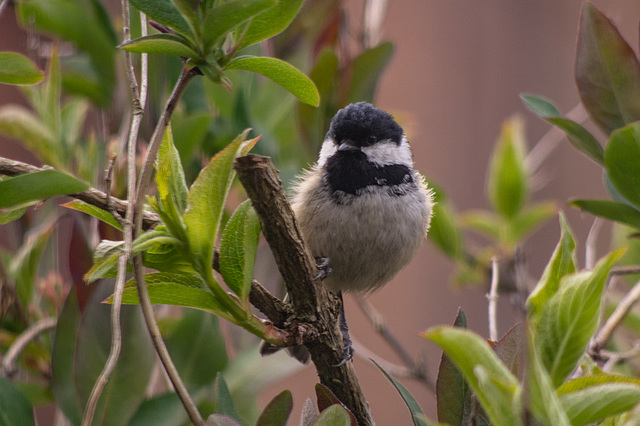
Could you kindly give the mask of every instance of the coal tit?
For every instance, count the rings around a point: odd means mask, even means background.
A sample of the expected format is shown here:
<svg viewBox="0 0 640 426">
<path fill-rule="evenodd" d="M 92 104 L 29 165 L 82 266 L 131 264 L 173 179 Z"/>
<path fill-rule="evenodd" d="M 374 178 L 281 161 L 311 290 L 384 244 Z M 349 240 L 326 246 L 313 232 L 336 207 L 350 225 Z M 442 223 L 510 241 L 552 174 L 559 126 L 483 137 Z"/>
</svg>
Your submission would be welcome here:
<svg viewBox="0 0 640 426">
<path fill-rule="evenodd" d="M 433 193 L 427 187 L 422 176 L 414 170 L 411 149 L 403 131 L 390 114 L 363 101 L 340 109 L 332 120 L 321 149 L 317 163 L 302 175 L 293 189 L 292 207 L 301 231 L 313 255 L 318 259 L 327 258 L 330 270 L 323 282 L 331 290 L 339 294 L 343 292 L 369 293 L 379 289 L 388 282 L 414 257 L 428 230 L 433 206 Z M 352 356 L 350 346 L 345 354 L 346 360 Z M 263 346 L 262 354 L 275 351 L 275 347 L 270 351 Z M 346 321 L 341 326 L 346 333 Z M 348 334 L 344 334 L 348 345 Z"/>
</svg>

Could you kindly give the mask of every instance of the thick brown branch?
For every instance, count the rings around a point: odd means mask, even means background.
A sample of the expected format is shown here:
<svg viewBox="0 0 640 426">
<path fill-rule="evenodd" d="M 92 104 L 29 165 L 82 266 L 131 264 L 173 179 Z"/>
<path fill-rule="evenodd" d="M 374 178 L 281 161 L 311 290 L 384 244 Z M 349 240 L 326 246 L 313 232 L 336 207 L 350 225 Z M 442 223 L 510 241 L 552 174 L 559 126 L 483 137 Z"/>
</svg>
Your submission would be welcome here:
<svg viewBox="0 0 640 426">
<path fill-rule="evenodd" d="M 361 389 L 351 362 L 347 362 L 337 368 L 344 354 L 342 335 L 338 328 L 338 315 L 340 304 L 338 298 L 324 287 L 317 275 L 314 258 L 306 247 L 281 184 L 276 170 L 268 157 L 256 155 L 248 155 L 237 159 L 234 167 L 258 215 L 263 233 L 270 246 L 290 297 L 296 321 L 312 324 L 318 333 L 308 333 L 316 338 L 302 343 L 309 349 L 321 382 L 329 388 L 355 415 L 360 425 L 368 425 L 373 424 L 368 404 Z"/>
</svg>

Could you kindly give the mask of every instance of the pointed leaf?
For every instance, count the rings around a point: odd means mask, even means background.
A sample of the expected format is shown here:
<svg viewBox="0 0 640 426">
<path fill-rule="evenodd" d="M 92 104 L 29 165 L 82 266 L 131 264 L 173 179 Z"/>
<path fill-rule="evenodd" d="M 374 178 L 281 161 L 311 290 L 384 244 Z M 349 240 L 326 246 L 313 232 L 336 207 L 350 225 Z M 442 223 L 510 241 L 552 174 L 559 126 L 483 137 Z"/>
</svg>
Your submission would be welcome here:
<svg viewBox="0 0 640 426">
<path fill-rule="evenodd" d="M 37 67 L 31 60 L 20 54 L 12 52 L 0 52 L 0 83 L 16 85 L 29 85 L 36 84 L 42 81 L 44 77 L 44 73 L 40 70 Z"/>
<path fill-rule="evenodd" d="M 575 248 L 576 246 L 572 232 L 563 213 L 559 213 L 561 232 L 560 240 L 554 251 L 550 260 L 545 269 L 541 278 L 536 286 L 529 296 L 526 303 L 528 310 L 533 321 L 538 321 L 540 313 L 549 298 L 556 294 L 560 284 L 560 280 L 566 275 L 574 273 L 576 269 L 576 259 Z"/>
<path fill-rule="evenodd" d="M 291 22 L 297 14 L 302 4 L 303 0 L 280 0 L 277 5 L 267 10 L 254 18 L 241 41 L 238 48 L 241 49 L 272 37 L 278 34 L 288 27 Z"/>
<path fill-rule="evenodd" d="M 613 132 L 607 145 L 605 152 L 604 164 L 608 176 L 615 188 L 623 197 L 637 208 L 640 209 L 640 123 L 635 123 Z"/>
<path fill-rule="evenodd" d="M 587 347 L 590 339 L 598 325 L 602 294 L 610 270 L 613 265 L 624 253 L 624 248 L 611 253 L 599 261 L 592 271 L 584 271 L 563 277 L 560 282 L 558 291 L 541 307 L 539 323 L 535 331 L 535 337 L 539 343 L 541 358 L 552 380 L 554 386 L 558 387 L 574 369 Z"/>
<path fill-rule="evenodd" d="M 0 108 L 0 134 L 17 140 L 24 144 L 27 148 L 36 154 L 44 162 L 54 167 L 61 166 L 55 147 L 56 145 L 55 139 L 50 129 L 47 128 L 39 118 L 35 116 L 32 112 L 21 106 L 15 105 L 7 105 Z"/>
<path fill-rule="evenodd" d="M 131 3 L 139 10 L 143 12 L 151 19 L 169 27 L 181 34 L 193 39 L 194 36 L 189 25 L 180 12 L 170 0 L 131 0 Z"/>
<path fill-rule="evenodd" d="M 218 373 L 214 383 L 214 399 L 216 406 L 216 412 L 219 414 L 225 415 L 239 421 L 240 417 L 235 407 L 234 402 L 228 387 L 226 381 L 221 373 Z"/>
<path fill-rule="evenodd" d="M 245 153 L 256 143 L 257 139 L 245 141 L 246 131 L 223 150 L 214 156 L 207 167 L 201 171 L 192 186 L 188 195 L 187 206 L 183 218 L 185 224 L 189 247 L 195 268 L 200 271 L 210 268 L 213 257 L 213 246 L 215 242 L 227 194 L 235 174 L 232 167 L 234 161 L 236 157 Z"/>
<path fill-rule="evenodd" d="M 347 99 L 347 103 L 350 103 L 362 101 L 373 102 L 376 88 L 380 77 L 386 66 L 390 61 L 393 54 L 393 44 L 389 42 L 384 42 L 373 48 L 366 50 L 353 60 L 351 72 L 352 78 L 348 86 Z"/>
<path fill-rule="evenodd" d="M 587 130 L 579 124 L 569 119 L 560 117 L 551 117 L 546 120 L 556 126 L 565 132 L 568 139 L 573 146 L 593 160 L 599 165 L 603 165 L 604 161 L 604 150 L 596 138 Z"/>
<path fill-rule="evenodd" d="M 472 414 L 477 403 L 472 397 L 472 393 L 462 375 L 450 359 L 443 352 L 439 366 L 436 384 L 436 397 L 438 418 L 438 422 L 454 425 L 468 424 L 472 422 Z M 463 310 L 459 308 L 456 318 L 454 322 L 454 327 L 467 328 L 466 316 Z"/>
<path fill-rule="evenodd" d="M 152 304 L 164 304 L 194 308 L 225 317 L 225 312 L 216 299 L 197 275 L 191 275 L 165 272 L 148 274 L 144 277 Z M 139 299 L 134 280 L 130 280 L 126 285 L 123 295 L 123 304 L 139 304 Z M 109 304 L 113 300 L 109 298 Z"/>
<path fill-rule="evenodd" d="M 335 404 L 322 411 L 312 424 L 312 426 L 351 426 L 351 421 L 350 416 L 346 409 L 342 406 L 338 404 Z"/>
<path fill-rule="evenodd" d="M 452 327 L 436 327 L 428 330 L 423 336 L 439 345 L 464 376 L 467 382 L 474 392 L 493 424 L 516 425 L 521 425 L 520 407 L 521 389 L 517 379 L 501 361 L 484 339 L 472 332 L 463 329 Z"/>
<path fill-rule="evenodd" d="M 0 208 L 14 207 L 29 203 L 33 201 L 42 200 L 56 196 L 81 192 L 86 190 L 90 187 L 85 183 L 67 174 L 54 170 L 50 169 L 32 173 L 24 174 L 0 181 Z"/>
<path fill-rule="evenodd" d="M 318 91 L 314 83 L 304 74 L 299 70 L 288 63 L 276 58 L 266 57 L 250 57 L 247 56 L 232 60 L 224 69 L 238 69 L 250 71 L 260 74 L 272 80 L 287 90 L 303 102 L 313 106 L 318 106 L 320 101 Z"/>
<path fill-rule="evenodd" d="M 186 386 L 194 388 L 211 384 L 219 372 L 225 369 L 228 363 L 224 337 L 220 329 L 218 318 L 210 313 L 192 309 L 185 309 L 182 317 L 166 341 L 166 346 L 177 369 Z"/>
<path fill-rule="evenodd" d="M 3 395 L 0 399 L 0 423 L 4 426 L 27 426 L 36 425 L 35 421 L 33 408 L 25 396 L 21 392 L 16 389 L 10 381 L 0 375 L 0 395 Z"/>
<path fill-rule="evenodd" d="M 219 263 L 220 267 L 220 272 L 230 289 L 239 296 L 243 302 L 247 302 L 252 280 L 260 232 L 260 223 L 248 199 L 238 207 L 226 225 L 221 238 Z"/>
<path fill-rule="evenodd" d="M 640 211 L 626 204 L 608 200 L 573 200 L 568 204 L 577 207 L 594 215 L 624 224 L 640 230 Z"/>
<path fill-rule="evenodd" d="M 264 12 L 268 9 L 273 7 L 277 4 L 277 0 L 234 0 L 222 3 L 208 11 L 204 21 L 202 40 L 204 45 L 204 51 L 208 52 L 215 43 L 235 27 Z"/>
<path fill-rule="evenodd" d="M 112 214 L 100 208 L 90 204 L 84 202 L 80 200 L 73 200 L 60 206 L 63 207 L 79 211 L 90 215 L 106 223 L 119 230 L 122 230 L 120 223 L 114 218 Z"/>
<path fill-rule="evenodd" d="M 575 67 L 575 77 L 582 102 L 596 124 L 607 134 L 618 128 L 640 119 L 640 66 L 632 49 L 622 37 L 613 23 L 589 2 L 583 5 L 580 21 Z"/>
<path fill-rule="evenodd" d="M 523 342 L 524 340 L 522 324 L 515 324 L 509 331 L 496 342 L 494 343 L 493 348 L 499 358 L 509 369 L 516 377 L 521 377 L 521 368 L 522 366 L 520 362 L 523 357 Z"/>
<path fill-rule="evenodd" d="M 524 207 L 514 219 L 510 222 L 508 243 L 516 244 L 522 240 L 537 227 L 541 225 L 545 221 L 556 214 L 557 208 L 553 202 L 543 202 L 532 205 L 528 205 Z"/>
<path fill-rule="evenodd" d="M 532 413 L 539 422 L 543 424 L 562 426 L 569 426 L 571 424 L 559 400 L 552 382 L 541 360 L 531 332 L 529 332 L 529 338 L 527 364 L 527 377 L 529 405 Z"/>
<path fill-rule="evenodd" d="M 597 422 L 607 417 L 627 411 L 640 403 L 640 381 L 628 377 L 604 375 L 579 378 L 566 383 L 558 389 L 558 394 L 563 407 L 570 419 L 572 425 L 580 426 Z"/>
<path fill-rule="evenodd" d="M 291 391 L 285 390 L 280 393 L 270 401 L 261 414 L 255 426 L 286 425 L 293 407 L 293 401 Z"/>
<path fill-rule="evenodd" d="M 493 208 L 505 218 L 509 219 L 513 217 L 519 212 L 525 201 L 527 194 L 527 177 L 524 165 L 525 143 L 522 119 L 513 118 L 504 123 L 501 134 L 492 157 L 489 171 L 487 191 Z"/>
<path fill-rule="evenodd" d="M 539 116 L 543 118 L 552 117 L 558 117 L 562 115 L 557 108 L 548 100 L 544 98 L 533 95 L 527 94 L 521 94 L 520 97 L 528 108 L 534 113 Z"/>
<path fill-rule="evenodd" d="M 415 399 L 408 390 L 385 370 L 375 361 L 372 359 L 371 361 L 378 367 L 388 380 L 392 383 L 403 399 L 408 408 L 410 412 L 415 426 L 426 426 L 426 424 L 423 419 L 424 419 L 424 414 L 422 410 Z"/>
<path fill-rule="evenodd" d="M 197 59 L 200 55 L 196 52 L 185 38 L 174 34 L 166 34 L 157 34 L 141 37 L 122 44 L 118 47 L 129 52 L 140 53 L 163 54 Z"/>
</svg>

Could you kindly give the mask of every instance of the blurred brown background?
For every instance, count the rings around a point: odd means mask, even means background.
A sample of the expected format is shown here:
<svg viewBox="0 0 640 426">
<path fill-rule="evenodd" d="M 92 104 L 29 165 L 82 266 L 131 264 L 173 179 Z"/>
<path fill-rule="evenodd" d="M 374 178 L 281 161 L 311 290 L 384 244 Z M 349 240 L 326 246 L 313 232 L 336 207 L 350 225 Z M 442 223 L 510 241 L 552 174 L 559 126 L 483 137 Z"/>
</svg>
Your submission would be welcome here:
<svg viewBox="0 0 640 426">
<path fill-rule="evenodd" d="M 395 53 L 382 81 L 376 105 L 402 117 L 413 146 L 417 168 L 444 189 L 458 211 L 489 207 L 484 197 L 484 183 L 487 164 L 502 122 L 516 112 L 525 118 L 529 148 L 533 146 L 550 127 L 526 111 L 518 97 L 523 92 L 549 96 L 564 113 L 579 103 L 573 76 L 575 45 L 581 0 L 549 0 L 527 1 L 497 0 L 473 1 L 451 0 L 396 0 L 389 1 L 382 39 L 394 42 Z M 370 298 L 402 343 L 415 355 L 421 350 L 426 351 L 430 376 L 434 379 L 441 353 L 436 347 L 420 338 L 417 333 L 435 325 L 452 323 L 459 305 L 466 311 L 470 328 L 487 337 L 486 289 L 456 289 L 451 286 L 452 264 L 429 244 L 425 244 L 414 261 L 391 283 Z M 567 198 L 604 196 L 599 168 L 563 141 L 543 166 L 550 183 L 532 195 L 535 200 L 553 199 L 566 212 L 577 239 L 580 254 L 593 218 L 564 206 Z M 354 362 L 377 423 L 402 425 L 411 423 L 409 414 L 398 394 L 374 366 L 356 356 Z M 530 274 L 538 278 L 560 235 L 557 220 L 551 220 L 526 242 L 524 249 Z M 595 0 L 594 4 L 616 23 L 626 40 L 637 50 L 639 6 L 638 1 L 626 0 L 617 1 Z M 351 299 L 347 297 L 347 315 L 353 336 L 388 361 L 400 361 L 377 335 Z M 290 379 L 273 387 L 264 398 L 265 402 L 285 387 L 294 390 L 294 419 L 298 418 L 304 398 L 314 394 L 315 372 L 312 367 L 307 367 Z M 25 50 L 26 35 L 15 28 L 11 7 L 0 18 L 0 50 Z M 409 380 L 401 380 L 417 399 L 430 418 L 435 418 L 435 398 L 423 386 Z M 505 298 L 499 302 L 499 333 L 505 333 L 516 320 L 516 315 Z M 0 155 L 24 161 L 34 160 L 11 141 L 0 139 Z M 15 88 L 0 85 L 0 103 L 20 102 L 21 97 Z M 353 21 L 358 21 L 365 0 L 347 0 Z M 607 249 L 605 240 L 599 256 Z"/>
</svg>

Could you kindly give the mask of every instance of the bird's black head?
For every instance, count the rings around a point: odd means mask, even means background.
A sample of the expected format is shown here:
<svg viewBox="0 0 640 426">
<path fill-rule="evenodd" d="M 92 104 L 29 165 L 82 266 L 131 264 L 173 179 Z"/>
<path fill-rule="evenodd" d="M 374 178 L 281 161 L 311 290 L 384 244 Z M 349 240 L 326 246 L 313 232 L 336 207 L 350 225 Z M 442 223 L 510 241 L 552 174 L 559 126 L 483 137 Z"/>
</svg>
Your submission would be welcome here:
<svg viewBox="0 0 640 426">
<path fill-rule="evenodd" d="M 386 140 L 390 140 L 398 144 L 401 142 L 403 131 L 390 114 L 382 110 L 376 108 L 371 104 L 364 102 L 360 102 L 349 105 L 338 111 L 332 120 L 330 126 L 327 136 L 333 138 L 334 142 L 339 145 L 346 141 L 350 141 L 354 146 L 363 147 L 372 145 L 379 141 Z"/>
</svg>

